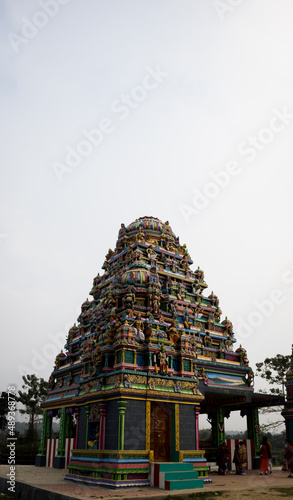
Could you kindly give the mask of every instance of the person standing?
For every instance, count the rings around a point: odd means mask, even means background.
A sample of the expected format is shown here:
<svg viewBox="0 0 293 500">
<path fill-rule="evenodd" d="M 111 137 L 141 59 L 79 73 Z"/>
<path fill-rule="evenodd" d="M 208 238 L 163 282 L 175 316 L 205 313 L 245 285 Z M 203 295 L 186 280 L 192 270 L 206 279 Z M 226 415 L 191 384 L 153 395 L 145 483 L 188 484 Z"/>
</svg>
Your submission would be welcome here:
<svg viewBox="0 0 293 500">
<path fill-rule="evenodd" d="M 225 442 L 225 441 L 218 447 L 217 454 L 217 455 L 218 475 L 226 475 L 227 473 L 227 462 L 229 454 L 229 450 Z"/>
<path fill-rule="evenodd" d="M 270 451 L 266 437 L 263 437 L 260 450 L 260 461 L 259 474 L 262 475 L 264 474 L 267 475 L 269 470 L 269 465 Z"/>
<path fill-rule="evenodd" d="M 233 462 L 235 464 L 236 470 L 236 474 L 240 474 L 239 469 L 239 465 L 237 456 L 239 448 L 239 444 L 237 444 L 234 451 Z"/>
<path fill-rule="evenodd" d="M 246 475 L 247 459 L 247 450 L 245 445 L 243 441 L 240 441 L 239 444 L 239 448 L 237 453 L 238 469 L 238 474 L 242 475 Z"/>
<path fill-rule="evenodd" d="M 293 477 L 293 445 L 291 440 L 289 439 L 286 440 L 285 451 L 285 457 L 289 471 L 290 472 L 288 477 Z"/>
</svg>

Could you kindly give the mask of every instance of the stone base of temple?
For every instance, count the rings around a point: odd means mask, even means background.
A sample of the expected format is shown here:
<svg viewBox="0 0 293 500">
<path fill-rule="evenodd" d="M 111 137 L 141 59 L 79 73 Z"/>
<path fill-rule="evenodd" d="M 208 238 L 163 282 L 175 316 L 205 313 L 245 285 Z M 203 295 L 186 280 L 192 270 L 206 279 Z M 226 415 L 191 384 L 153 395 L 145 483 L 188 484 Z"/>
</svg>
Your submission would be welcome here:
<svg viewBox="0 0 293 500">
<path fill-rule="evenodd" d="M 41 467 L 45 467 L 46 465 L 46 456 L 44 455 L 37 455 L 35 461 L 35 466 Z"/>
<path fill-rule="evenodd" d="M 64 478 L 68 480 L 107 487 L 116 488 L 135 486 L 151 486 L 154 467 L 153 469 L 153 451 L 148 451 L 90 450 L 72 450 L 72 455 L 68 464 L 68 472 Z M 194 472 L 198 481 L 198 485 L 205 483 L 212 482 L 208 476 L 209 471 L 203 451 L 179 451 L 180 462 L 176 464 L 178 471 L 182 469 Z"/>
<path fill-rule="evenodd" d="M 56 456 L 54 459 L 54 463 L 53 467 L 58 469 L 62 469 L 65 468 L 65 457 L 60 457 Z"/>
<path fill-rule="evenodd" d="M 65 475 L 65 479 L 72 481 L 93 485 L 106 487 L 110 488 L 133 487 L 137 487 L 150 486 L 150 479 L 142 479 L 136 478 L 138 479 L 120 480 L 114 480 L 103 478 L 98 478 L 69 474 Z"/>
<path fill-rule="evenodd" d="M 68 464 L 68 474 L 66 474 L 65 479 L 113 488 L 135 486 L 150 486 L 149 473 L 150 456 L 152 452 L 146 451 L 122 451 L 116 450 L 112 451 L 90 450 L 72 450 L 72 455 Z"/>
</svg>

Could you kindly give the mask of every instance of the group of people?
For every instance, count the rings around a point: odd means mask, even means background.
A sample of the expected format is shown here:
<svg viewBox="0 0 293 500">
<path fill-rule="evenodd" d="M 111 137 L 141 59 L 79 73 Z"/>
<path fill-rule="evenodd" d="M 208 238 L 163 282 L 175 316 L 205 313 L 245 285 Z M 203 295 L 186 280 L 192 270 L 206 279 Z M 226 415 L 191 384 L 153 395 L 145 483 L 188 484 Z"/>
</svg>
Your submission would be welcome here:
<svg viewBox="0 0 293 500">
<path fill-rule="evenodd" d="M 267 437 L 263 437 L 260 449 L 260 454 L 259 475 L 267 475 L 272 473 L 272 464 L 273 460 L 271 443 L 268 441 Z M 240 441 L 235 448 L 233 459 L 236 469 L 236 474 L 241 475 L 246 475 L 247 463 L 247 450 L 243 441 Z M 217 454 L 218 473 L 221 475 L 227 475 L 227 464 L 230 453 L 225 441 L 218 447 Z M 286 440 L 285 450 L 286 470 L 288 469 L 289 473 L 289 477 L 293 477 L 293 442 L 289 439 Z"/>
<path fill-rule="evenodd" d="M 265 436 L 262 440 L 260 451 L 260 460 L 259 473 L 260 475 L 272 473 L 272 447 Z M 236 446 L 234 451 L 233 462 L 236 468 L 236 475 L 246 475 L 247 463 L 247 450 L 245 445 L 243 441 L 240 441 Z M 227 475 L 227 464 L 229 453 L 229 449 L 224 441 L 218 448 L 217 455 L 218 474 L 223 475 Z M 291 459 L 290 464 L 292 464 L 292 472 L 290 468 L 291 477 L 293 477 L 293 446 L 292 443 L 287 449 L 289 455 L 289 449 L 291 453 Z"/>
<path fill-rule="evenodd" d="M 243 441 L 240 441 L 236 447 L 234 453 L 233 462 L 236 467 L 236 474 L 242 475 L 246 475 L 247 455 L 247 450 L 245 445 Z M 221 475 L 227 475 L 227 464 L 229 453 L 229 449 L 224 441 L 218 448 L 217 453 L 217 457 L 218 473 Z"/>
</svg>

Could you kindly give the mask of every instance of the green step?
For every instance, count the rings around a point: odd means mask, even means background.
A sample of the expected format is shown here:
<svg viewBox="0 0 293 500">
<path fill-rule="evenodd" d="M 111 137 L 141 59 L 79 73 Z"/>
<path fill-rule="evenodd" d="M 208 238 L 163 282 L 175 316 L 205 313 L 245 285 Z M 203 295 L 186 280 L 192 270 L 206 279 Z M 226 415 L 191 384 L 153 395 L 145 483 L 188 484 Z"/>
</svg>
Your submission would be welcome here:
<svg viewBox="0 0 293 500">
<path fill-rule="evenodd" d="M 196 471 L 185 471 L 181 472 L 176 471 L 172 472 L 166 472 L 165 475 L 165 481 L 170 480 L 177 480 L 188 479 L 186 480 L 193 479 L 198 479 L 198 472 Z"/>
<path fill-rule="evenodd" d="M 165 481 L 165 490 L 174 490 L 176 489 L 181 490 L 199 488 L 203 488 L 204 484 L 204 483 L 203 479 L 192 479 L 188 480 L 183 480 Z"/>
<path fill-rule="evenodd" d="M 190 471 L 188 472 L 193 471 L 193 464 L 191 463 L 160 463 L 159 467 L 159 471 L 162 472 L 170 472 L 174 471 L 177 472 Z"/>
</svg>

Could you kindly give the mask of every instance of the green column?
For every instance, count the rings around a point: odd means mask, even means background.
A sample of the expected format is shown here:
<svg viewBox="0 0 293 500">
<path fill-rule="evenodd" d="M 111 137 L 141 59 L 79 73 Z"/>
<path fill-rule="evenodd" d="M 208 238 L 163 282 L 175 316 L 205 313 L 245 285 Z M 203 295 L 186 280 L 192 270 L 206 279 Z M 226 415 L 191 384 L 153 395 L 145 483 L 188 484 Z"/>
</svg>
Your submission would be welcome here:
<svg viewBox="0 0 293 500">
<path fill-rule="evenodd" d="M 55 458 L 54 459 L 54 468 L 65 468 L 65 429 L 66 413 L 66 409 L 64 406 L 61 410 L 60 424 L 59 435 L 59 444 L 57 450 L 57 454 Z"/>
<path fill-rule="evenodd" d="M 214 414 L 212 417 L 212 432 L 213 444 L 216 448 L 217 447 L 225 440 L 225 438 L 224 415 L 223 408 L 219 406 L 217 406 L 214 410 Z"/>
<path fill-rule="evenodd" d="M 88 449 L 88 424 L 90 409 L 87 405 L 86 407 L 86 430 L 85 445 L 85 449 Z"/>
<path fill-rule="evenodd" d="M 44 410 L 43 415 L 42 429 L 40 446 L 36 457 L 35 464 L 37 466 L 46 466 L 46 448 L 47 428 L 49 418 L 47 412 L 47 410 Z"/>
<path fill-rule="evenodd" d="M 39 455 L 45 455 L 46 449 L 47 428 L 47 424 L 48 420 L 47 410 L 44 410 L 43 415 L 42 429 L 40 446 L 38 452 Z"/>
<path fill-rule="evenodd" d="M 148 353 L 149 363 L 148 361 L 149 366 L 152 366 L 152 352 L 150 352 Z"/>
<path fill-rule="evenodd" d="M 65 438 L 71 438 L 72 428 L 72 416 L 70 414 L 66 414 L 65 425 Z"/>
<path fill-rule="evenodd" d="M 119 450 L 123 450 L 124 448 L 124 432 L 125 414 L 127 402 L 125 401 L 120 401 L 118 402 L 119 416 L 119 425 L 118 444 L 118 448 Z"/>
<path fill-rule="evenodd" d="M 52 416 L 49 417 L 47 414 L 47 422 L 46 435 L 46 439 L 51 439 L 52 435 Z"/>
<path fill-rule="evenodd" d="M 253 407 L 248 410 L 247 415 L 247 423 L 248 437 L 249 439 L 253 439 L 254 443 L 254 450 L 253 469 L 257 469 L 259 464 L 260 450 L 260 440 L 259 417 L 259 412 L 258 408 L 253 408 Z"/>
<path fill-rule="evenodd" d="M 43 414 L 43 422 L 42 429 L 41 442 L 39 450 L 39 454 L 41 455 L 45 455 L 46 451 L 46 443 L 47 431 L 48 413 L 46 409 Z"/>
<path fill-rule="evenodd" d="M 57 456 L 65 456 L 65 429 L 66 413 L 66 409 L 64 406 L 61 410 L 60 426 L 59 435 L 59 444 L 57 450 Z"/>
</svg>

